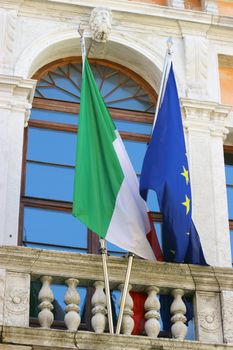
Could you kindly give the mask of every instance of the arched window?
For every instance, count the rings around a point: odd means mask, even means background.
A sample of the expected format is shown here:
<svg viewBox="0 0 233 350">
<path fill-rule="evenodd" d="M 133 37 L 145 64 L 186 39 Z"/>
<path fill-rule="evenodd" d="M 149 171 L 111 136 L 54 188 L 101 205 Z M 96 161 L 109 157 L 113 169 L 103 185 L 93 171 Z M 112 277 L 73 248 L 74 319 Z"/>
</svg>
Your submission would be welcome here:
<svg viewBox="0 0 233 350">
<path fill-rule="evenodd" d="M 28 128 L 25 132 L 24 153 L 20 223 L 20 243 L 26 246 L 50 249 L 63 249 L 72 251 L 98 253 L 98 237 L 87 229 L 84 225 L 71 215 L 73 188 L 76 143 L 81 83 L 81 58 L 68 58 L 56 61 L 40 69 L 33 78 L 38 80 L 34 101 Z M 150 135 L 153 121 L 156 96 L 152 88 L 134 72 L 120 65 L 104 60 L 90 60 L 89 60 L 99 88 L 114 121 L 121 134 L 135 170 L 139 177 L 145 152 Z M 158 235 L 160 235 L 160 226 L 161 218 L 154 196 L 150 205 L 156 225 Z M 109 243 L 108 248 L 111 254 L 117 254 L 121 253 L 119 249 Z"/>
</svg>

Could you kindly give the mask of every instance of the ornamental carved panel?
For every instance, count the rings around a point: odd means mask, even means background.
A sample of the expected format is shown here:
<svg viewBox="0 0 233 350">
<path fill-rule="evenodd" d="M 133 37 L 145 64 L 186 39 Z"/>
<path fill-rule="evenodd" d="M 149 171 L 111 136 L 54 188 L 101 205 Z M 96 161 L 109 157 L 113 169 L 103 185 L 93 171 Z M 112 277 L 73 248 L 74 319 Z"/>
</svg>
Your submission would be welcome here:
<svg viewBox="0 0 233 350">
<path fill-rule="evenodd" d="M 221 318 L 220 298 L 219 293 L 211 292 L 196 292 L 196 312 L 197 316 L 196 321 L 197 334 L 198 340 L 206 342 L 215 343 L 221 343 L 223 340 Z"/>
<path fill-rule="evenodd" d="M 20 273 L 7 272 L 6 279 L 6 286 L 4 300 L 5 298 L 4 311 L 4 325 L 14 326 L 18 326 L 27 327 L 29 324 L 29 307 L 30 285 L 30 276 L 26 274 Z"/>
<path fill-rule="evenodd" d="M 16 11 L 10 10 L 2 10 L 4 9 L 0 10 L 0 73 L 5 74 L 10 74 L 12 73 L 13 65 L 13 53 L 15 41 L 16 27 L 17 19 L 17 15 Z"/>
<path fill-rule="evenodd" d="M 187 88 L 187 96 L 193 98 L 202 98 L 207 95 L 207 84 L 208 62 L 208 51 L 207 40 L 204 36 L 190 35 L 185 34 L 184 38 L 185 58 L 185 65 Z"/>
</svg>

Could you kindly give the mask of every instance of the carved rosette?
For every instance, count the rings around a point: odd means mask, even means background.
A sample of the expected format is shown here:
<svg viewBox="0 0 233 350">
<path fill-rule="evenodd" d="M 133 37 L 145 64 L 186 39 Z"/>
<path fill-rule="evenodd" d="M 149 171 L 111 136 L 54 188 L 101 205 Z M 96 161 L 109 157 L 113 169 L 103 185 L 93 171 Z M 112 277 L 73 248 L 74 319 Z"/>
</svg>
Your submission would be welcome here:
<svg viewBox="0 0 233 350">
<path fill-rule="evenodd" d="M 220 326 L 220 321 L 219 316 L 217 311 L 209 308 L 208 308 L 199 313 L 200 325 L 205 331 L 209 332 L 213 332 L 217 330 Z"/>
<path fill-rule="evenodd" d="M 28 307 L 28 292 L 22 289 L 15 289 L 13 290 L 12 290 L 7 298 L 6 303 L 6 307 L 8 310 L 9 311 L 15 314 L 20 314 L 25 311 Z"/>
</svg>

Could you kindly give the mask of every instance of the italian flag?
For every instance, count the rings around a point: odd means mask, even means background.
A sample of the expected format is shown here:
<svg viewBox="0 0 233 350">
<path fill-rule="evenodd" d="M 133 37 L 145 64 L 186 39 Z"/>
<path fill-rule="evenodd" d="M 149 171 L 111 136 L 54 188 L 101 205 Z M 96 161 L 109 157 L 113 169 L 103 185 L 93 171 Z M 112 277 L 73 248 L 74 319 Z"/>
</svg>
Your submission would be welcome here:
<svg viewBox="0 0 233 350">
<path fill-rule="evenodd" d="M 77 144 L 75 176 L 74 182 L 73 215 L 85 224 L 89 229 L 93 231 L 101 237 L 125 250 L 132 252 L 146 259 L 154 260 L 155 256 L 145 235 L 150 231 L 150 224 L 148 218 L 146 204 L 139 194 L 139 187 L 136 175 L 131 164 L 120 136 L 117 131 L 96 84 L 95 80 L 86 58 L 83 71 Z"/>
</svg>

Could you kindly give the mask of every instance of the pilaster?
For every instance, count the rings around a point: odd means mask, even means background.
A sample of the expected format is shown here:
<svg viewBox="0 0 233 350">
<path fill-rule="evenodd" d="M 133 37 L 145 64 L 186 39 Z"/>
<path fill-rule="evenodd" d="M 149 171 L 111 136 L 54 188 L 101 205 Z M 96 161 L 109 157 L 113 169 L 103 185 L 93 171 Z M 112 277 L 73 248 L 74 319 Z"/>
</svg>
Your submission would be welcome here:
<svg viewBox="0 0 233 350">
<path fill-rule="evenodd" d="M 192 186 L 193 218 L 201 239 L 207 261 L 211 266 L 231 266 L 231 260 L 227 202 L 224 164 L 223 141 L 228 131 L 225 126 L 230 107 L 216 103 L 189 99 L 181 99 L 181 104 L 184 117 L 184 124 L 186 131 L 186 137 Z"/>
<path fill-rule="evenodd" d="M 184 43 L 185 70 L 186 82 L 186 97 L 191 98 L 205 100 L 207 99 L 207 89 L 208 67 L 208 41 L 206 37 L 206 26 L 200 26 L 199 30 L 191 24 L 181 22 L 180 25 Z"/>
<path fill-rule="evenodd" d="M 185 7 L 184 0 L 168 0 L 168 6 L 173 7 L 179 9 L 184 9 Z"/>
<path fill-rule="evenodd" d="M 201 0 L 202 10 L 203 11 L 216 15 L 218 15 L 218 10 L 217 1 L 215 0 Z"/>
<path fill-rule="evenodd" d="M 17 14 L 17 9 L 3 9 L 3 7 L 0 11 L 0 74 L 12 74 L 13 72 L 14 49 L 15 39 L 16 34 Z"/>
<path fill-rule="evenodd" d="M 196 318 L 195 318 L 197 338 L 199 341 L 211 343 L 223 343 L 222 326 L 219 293 L 210 292 L 196 291 L 195 298 Z"/>
<path fill-rule="evenodd" d="M 30 109 L 36 83 L 36 81 L 8 75 L 0 75 L 0 161 L 0 244 L 13 245 L 17 245 L 18 229 L 19 206 L 20 192 L 21 171 L 22 163 L 23 139 L 24 128 L 27 124 Z"/>
<path fill-rule="evenodd" d="M 233 316 L 233 291 L 227 290 L 223 291 L 221 291 L 221 298 L 222 310 L 223 328 L 223 332 L 224 342 L 227 343 L 233 343 L 233 322 L 232 324 Z"/>
</svg>

